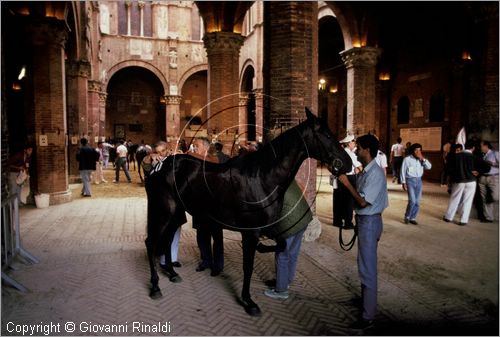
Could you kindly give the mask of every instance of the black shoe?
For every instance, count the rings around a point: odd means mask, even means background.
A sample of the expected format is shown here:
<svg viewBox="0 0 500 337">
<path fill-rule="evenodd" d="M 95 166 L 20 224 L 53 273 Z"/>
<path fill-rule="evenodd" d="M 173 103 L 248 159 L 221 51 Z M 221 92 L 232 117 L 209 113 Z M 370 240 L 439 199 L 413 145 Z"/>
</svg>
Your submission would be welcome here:
<svg viewBox="0 0 500 337">
<path fill-rule="evenodd" d="M 408 224 L 409 223 L 409 219 L 407 218 L 405 218 L 404 221 L 405 224 Z"/>
<path fill-rule="evenodd" d="M 371 320 L 360 319 L 349 326 L 349 328 L 358 330 L 362 330 L 367 329 L 373 327 L 375 321 Z"/>
<path fill-rule="evenodd" d="M 215 270 L 215 269 L 211 271 L 210 276 L 215 277 L 220 275 L 222 271 L 220 270 Z"/>
<path fill-rule="evenodd" d="M 410 220 L 409 223 L 414 225 L 418 225 L 418 222 L 415 220 Z"/>
<path fill-rule="evenodd" d="M 452 222 L 452 221 L 443 216 L 442 220 L 449 223 Z"/>
<path fill-rule="evenodd" d="M 205 270 L 206 269 L 208 268 L 202 265 L 200 265 L 194 270 L 197 272 L 201 272 Z"/>
<path fill-rule="evenodd" d="M 267 287 L 271 288 L 275 288 L 276 286 L 276 279 L 270 279 L 272 280 L 267 280 L 264 282 Z"/>
<path fill-rule="evenodd" d="M 493 220 L 486 219 L 482 219 L 481 221 L 480 219 L 480 222 L 485 223 L 493 223 Z"/>
<path fill-rule="evenodd" d="M 181 263 L 177 261 L 173 261 L 175 262 L 172 262 L 172 266 L 175 267 L 182 267 Z"/>
<path fill-rule="evenodd" d="M 467 225 L 467 223 L 461 222 L 459 222 L 458 225 L 463 226 Z"/>
<path fill-rule="evenodd" d="M 162 270 L 166 273 L 168 273 L 166 264 L 162 264 L 160 263 L 159 265 Z"/>
</svg>

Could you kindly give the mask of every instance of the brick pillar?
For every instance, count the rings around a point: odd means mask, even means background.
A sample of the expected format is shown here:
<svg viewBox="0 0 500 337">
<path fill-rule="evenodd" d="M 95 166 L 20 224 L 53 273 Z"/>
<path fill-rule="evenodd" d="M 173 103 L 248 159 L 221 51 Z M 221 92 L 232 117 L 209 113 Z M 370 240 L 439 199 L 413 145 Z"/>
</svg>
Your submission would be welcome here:
<svg viewBox="0 0 500 337">
<path fill-rule="evenodd" d="M 58 21 L 46 21 L 46 22 L 30 24 L 27 31 L 32 38 L 33 49 L 32 60 L 33 95 L 34 101 L 33 110 L 34 114 L 33 121 L 33 129 L 36 141 L 36 184 L 34 192 L 50 194 L 50 205 L 71 201 L 71 194 L 68 183 L 68 156 L 66 142 L 67 127 L 66 114 L 65 56 L 64 49 L 68 34 L 66 26 Z M 40 135 L 47 135 L 47 146 L 41 146 Z"/>
<path fill-rule="evenodd" d="M 182 97 L 175 95 L 165 95 L 166 109 L 166 114 L 165 118 L 166 122 L 166 137 L 167 141 L 172 140 L 177 141 L 179 138 L 181 130 L 180 129 L 180 105 Z"/>
<path fill-rule="evenodd" d="M 249 99 L 249 95 L 247 94 L 240 94 L 239 101 L 239 118 L 238 129 L 239 141 L 244 143 L 245 144 L 247 143 L 248 137 L 247 133 L 248 127 L 248 119 L 247 110 Z"/>
<path fill-rule="evenodd" d="M 266 100 L 264 114 L 266 128 L 274 128 L 276 122 L 290 122 L 292 126 L 305 118 L 305 107 L 309 107 L 313 112 L 317 112 L 318 49 L 318 35 L 317 2 L 269 1 L 264 3 L 264 88 L 265 92 L 270 98 Z M 306 188 L 305 195 L 314 213 L 315 211 L 316 177 L 316 160 L 305 160 L 295 178 Z"/>
<path fill-rule="evenodd" d="M 356 47 L 340 53 L 347 69 L 347 132 L 356 136 L 365 134 L 371 131 L 379 135 L 380 131 L 375 129 L 375 122 L 376 100 L 375 96 L 376 90 L 375 75 L 377 60 L 380 52 L 379 49 L 371 47 Z"/>
<path fill-rule="evenodd" d="M 233 127 L 238 126 L 239 108 L 239 54 L 244 38 L 239 34 L 228 32 L 213 32 L 211 33 L 206 33 L 203 39 L 205 47 L 207 51 L 208 63 L 208 98 L 207 117 L 209 120 L 207 124 L 209 134 L 214 128 L 219 133 L 229 128 L 236 133 L 239 131 Z"/>
<path fill-rule="evenodd" d="M 72 62 L 67 62 L 67 89 L 68 93 L 67 98 L 68 99 L 67 106 L 68 111 L 67 115 L 68 133 L 69 141 L 68 148 L 69 154 L 68 159 L 69 181 L 71 183 L 80 182 L 80 177 L 78 167 L 78 163 L 76 160 L 76 152 L 79 146 L 79 140 L 83 134 L 87 135 L 87 102 L 88 98 L 87 91 L 87 81 L 90 74 L 90 63 L 83 60 L 77 60 Z"/>
<path fill-rule="evenodd" d="M 255 99 L 256 113 L 255 111 L 256 117 L 256 138 L 257 142 L 262 142 L 264 133 L 263 129 L 263 125 L 264 121 L 263 120 L 264 100 L 263 89 L 261 88 L 257 88 L 259 89 L 254 89 Z"/>
<path fill-rule="evenodd" d="M 98 120 L 99 128 L 99 136 L 101 141 L 104 141 L 107 136 L 112 136 L 110 135 L 106 135 L 105 119 L 106 117 L 106 107 L 107 93 L 102 91 L 98 93 L 99 99 L 99 122 Z"/>
</svg>

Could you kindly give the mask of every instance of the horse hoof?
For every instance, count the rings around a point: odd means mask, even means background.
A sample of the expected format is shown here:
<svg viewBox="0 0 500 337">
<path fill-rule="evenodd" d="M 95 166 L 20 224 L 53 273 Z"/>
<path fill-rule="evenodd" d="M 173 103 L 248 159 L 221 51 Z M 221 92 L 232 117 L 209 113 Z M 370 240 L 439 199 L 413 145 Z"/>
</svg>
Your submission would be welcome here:
<svg viewBox="0 0 500 337">
<path fill-rule="evenodd" d="M 257 305 L 253 306 L 245 306 L 245 312 L 251 316 L 259 316 L 261 315 L 261 311 L 259 307 Z"/>
<path fill-rule="evenodd" d="M 240 300 L 240 302 L 244 308 L 247 314 L 248 314 L 251 316 L 259 316 L 261 315 L 261 311 L 259 307 L 256 303 L 252 301 L 248 302 L 249 301 Z"/>
<path fill-rule="evenodd" d="M 151 289 L 150 294 L 151 295 L 149 295 L 151 299 L 158 299 L 162 297 L 163 296 L 161 291 L 158 287 L 158 289 Z"/>
<path fill-rule="evenodd" d="M 182 279 L 180 275 L 176 275 L 169 277 L 169 280 L 174 283 L 178 283 L 182 282 Z"/>
</svg>

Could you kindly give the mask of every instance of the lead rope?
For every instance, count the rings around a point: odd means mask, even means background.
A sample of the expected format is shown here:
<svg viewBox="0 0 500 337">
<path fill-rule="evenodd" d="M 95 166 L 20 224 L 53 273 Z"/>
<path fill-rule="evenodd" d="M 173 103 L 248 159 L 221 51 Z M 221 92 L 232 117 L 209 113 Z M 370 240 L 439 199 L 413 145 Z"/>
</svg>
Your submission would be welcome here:
<svg viewBox="0 0 500 337">
<path fill-rule="evenodd" d="M 355 225 L 354 228 L 354 234 L 350 241 L 346 244 L 344 243 L 342 235 L 342 226 L 340 226 L 339 231 L 339 242 L 340 246 L 344 251 L 348 251 L 351 250 L 355 243 L 358 232 L 357 229 L 357 225 Z"/>
</svg>

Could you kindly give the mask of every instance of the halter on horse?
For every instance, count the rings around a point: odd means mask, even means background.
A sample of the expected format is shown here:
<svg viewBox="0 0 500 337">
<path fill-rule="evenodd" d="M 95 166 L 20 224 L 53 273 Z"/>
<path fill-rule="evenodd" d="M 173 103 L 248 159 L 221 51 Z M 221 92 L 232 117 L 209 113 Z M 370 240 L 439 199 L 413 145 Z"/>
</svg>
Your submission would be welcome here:
<svg viewBox="0 0 500 337">
<path fill-rule="evenodd" d="M 180 155 L 170 156 L 153 169 L 146 183 L 148 202 L 148 224 L 146 244 L 151 273 L 151 298 L 157 298 L 162 296 L 158 283 L 159 279 L 156 268 L 155 255 L 166 254 L 167 272 L 172 282 L 181 279 L 171 266 L 170 247 L 175 230 L 186 221 L 184 211 L 188 212 L 192 215 L 204 215 L 221 224 L 225 229 L 242 232 L 244 279 L 242 293 L 242 301 L 247 313 L 251 315 L 258 315 L 260 310 L 257 304 L 252 301 L 250 294 L 250 282 L 253 269 L 256 248 L 261 230 L 278 222 L 283 203 L 284 194 L 305 159 L 313 158 L 329 165 L 330 171 L 334 165 L 337 173 L 343 173 L 350 169 L 352 163 L 350 158 L 340 145 L 325 123 L 315 116 L 306 108 L 307 120 L 288 130 L 257 151 L 244 156 L 235 157 L 222 164 L 216 164 L 200 160 L 189 155 Z"/>
</svg>

